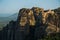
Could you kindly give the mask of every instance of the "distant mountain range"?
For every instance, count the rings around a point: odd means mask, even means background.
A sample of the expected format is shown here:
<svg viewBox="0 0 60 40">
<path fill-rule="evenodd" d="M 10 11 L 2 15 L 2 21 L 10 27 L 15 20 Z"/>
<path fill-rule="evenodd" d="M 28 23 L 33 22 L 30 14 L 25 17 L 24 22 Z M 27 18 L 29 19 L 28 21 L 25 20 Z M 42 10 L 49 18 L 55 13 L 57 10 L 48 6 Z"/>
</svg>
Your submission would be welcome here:
<svg viewBox="0 0 60 40">
<path fill-rule="evenodd" d="M 13 14 L 11 13 L 0 13 L 0 17 L 8 17 L 9 16 Z"/>
<path fill-rule="evenodd" d="M 13 15 L 6 17 L 7 16 L 3 17 L 5 16 L 0 16 L 0 28 L 1 28 L 7 24 L 8 23 L 10 22 L 8 21 L 14 20 L 15 21 L 17 19 L 18 13 L 14 13 Z"/>
</svg>

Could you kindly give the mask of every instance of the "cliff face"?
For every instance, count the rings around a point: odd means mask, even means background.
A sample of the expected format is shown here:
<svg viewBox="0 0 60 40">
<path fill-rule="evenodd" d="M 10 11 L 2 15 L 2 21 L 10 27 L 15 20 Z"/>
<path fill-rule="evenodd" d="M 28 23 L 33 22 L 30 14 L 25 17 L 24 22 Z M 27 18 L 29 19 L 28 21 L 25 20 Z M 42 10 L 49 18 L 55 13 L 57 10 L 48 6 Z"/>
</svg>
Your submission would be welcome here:
<svg viewBox="0 0 60 40">
<path fill-rule="evenodd" d="M 20 25 L 21 26 L 25 26 L 28 22 L 28 24 L 33 26 L 34 24 L 35 26 L 35 20 L 34 16 L 33 11 L 29 9 L 24 9 L 24 8 L 20 10 L 18 17 L 19 20 L 18 21 Z"/>
<path fill-rule="evenodd" d="M 37 40 L 41 38 L 45 35 L 52 33 L 58 33 L 60 29 L 59 27 L 60 27 L 59 23 L 60 25 L 60 19 L 58 18 L 60 18 L 57 13 L 53 10 L 54 11 L 50 10 L 45 10 L 42 8 L 34 7 L 30 9 L 24 8 L 20 9 L 19 12 L 18 17 L 16 21 L 13 21 L 9 22 L 9 23 L 5 28 L 4 27 L 2 31 L 4 32 L 2 32 L 3 38 L 2 36 L 3 40 Z"/>
<path fill-rule="evenodd" d="M 33 26 L 43 24 L 48 24 L 48 26 L 46 30 L 53 30 L 51 31 L 49 32 L 53 32 L 52 31 L 56 32 L 58 31 L 59 33 L 59 24 L 60 20 L 59 22 L 59 17 L 57 13 L 55 11 L 47 10 L 47 11 L 42 8 L 34 7 L 30 9 L 28 9 L 24 8 L 19 11 L 19 13 L 18 17 L 19 21 L 18 22 L 20 26 L 25 26 L 26 24 L 30 24 L 28 25 Z"/>
</svg>

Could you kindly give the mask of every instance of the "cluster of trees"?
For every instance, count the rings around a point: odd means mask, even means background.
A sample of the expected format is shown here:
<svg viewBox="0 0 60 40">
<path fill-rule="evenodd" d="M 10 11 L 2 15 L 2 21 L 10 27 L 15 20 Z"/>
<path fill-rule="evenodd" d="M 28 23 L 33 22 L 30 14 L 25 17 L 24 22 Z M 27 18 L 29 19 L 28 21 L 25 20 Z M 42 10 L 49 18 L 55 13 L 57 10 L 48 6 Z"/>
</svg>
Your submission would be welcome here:
<svg viewBox="0 0 60 40">
<path fill-rule="evenodd" d="M 41 40 L 60 40 L 60 33 L 54 33 L 49 35 L 42 37 L 44 38 L 38 39 Z"/>
</svg>

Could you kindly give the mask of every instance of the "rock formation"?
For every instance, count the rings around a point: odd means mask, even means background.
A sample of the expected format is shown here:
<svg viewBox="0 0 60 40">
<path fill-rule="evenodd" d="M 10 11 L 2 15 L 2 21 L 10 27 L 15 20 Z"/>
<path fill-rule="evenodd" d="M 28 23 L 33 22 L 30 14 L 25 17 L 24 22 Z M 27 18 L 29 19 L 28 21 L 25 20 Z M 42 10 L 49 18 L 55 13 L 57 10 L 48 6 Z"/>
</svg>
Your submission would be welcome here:
<svg viewBox="0 0 60 40">
<path fill-rule="evenodd" d="M 24 8 L 20 9 L 19 12 L 18 17 L 16 21 L 13 21 L 13 20 L 8 23 L 10 24 L 7 24 L 7 26 L 3 28 L 2 33 L 1 31 L 2 36 L 2 40 L 36 40 L 40 39 L 48 34 L 52 33 L 56 33 L 60 31 L 60 27 L 59 29 L 60 25 L 59 24 L 60 20 L 59 22 L 59 16 L 58 15 L 55 11 L 49 10 L 45 10 L 42 8 L 34 7 L 30 9 Z M 58 21 L 57 22 L 57 20 L 58 20 Z"/>
</svg>

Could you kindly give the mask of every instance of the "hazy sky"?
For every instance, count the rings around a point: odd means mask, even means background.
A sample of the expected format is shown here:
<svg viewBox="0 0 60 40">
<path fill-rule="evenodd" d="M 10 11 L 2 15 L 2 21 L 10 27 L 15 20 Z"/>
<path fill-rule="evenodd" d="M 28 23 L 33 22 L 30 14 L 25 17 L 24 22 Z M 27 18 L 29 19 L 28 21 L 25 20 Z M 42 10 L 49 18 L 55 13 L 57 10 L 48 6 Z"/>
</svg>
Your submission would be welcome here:
<svg viewBox="0 0 60 40">
<path fill-rule="evenodd" d="M 12 13 L 10 14 L 15 13 L 19 11 L 19 9 L 24 8 L 31 8 L 35 6 L 36 7 L 40 7 L 46 9 L 52 9 L 60 7 L 60 0 L 0 0 L 0 13 Z"/>
</svg>

